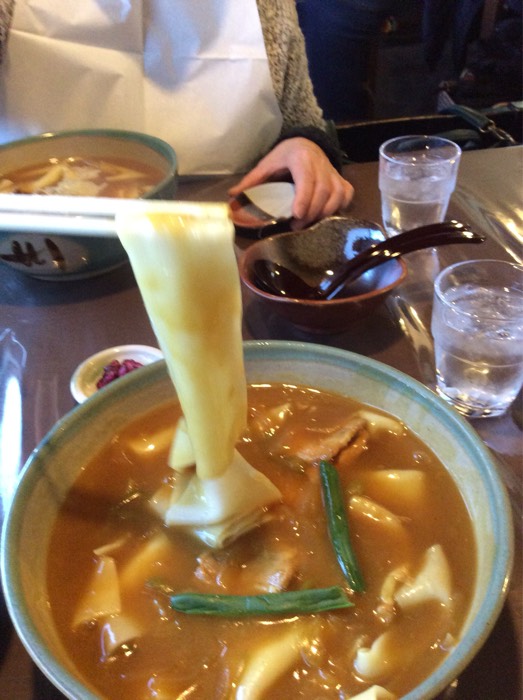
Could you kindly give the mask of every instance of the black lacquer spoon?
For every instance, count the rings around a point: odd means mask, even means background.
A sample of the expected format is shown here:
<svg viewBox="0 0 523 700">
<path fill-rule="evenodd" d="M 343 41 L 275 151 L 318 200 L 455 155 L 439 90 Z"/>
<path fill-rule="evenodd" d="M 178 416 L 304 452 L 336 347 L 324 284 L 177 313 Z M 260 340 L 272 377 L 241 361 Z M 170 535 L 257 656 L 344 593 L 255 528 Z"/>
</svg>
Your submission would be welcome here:
<svg viewBox="0 0 523 700">
<path fill-rule="evenodd" d="M 252 266 L 257 285 L 266 292 L 291 298 L 298 298 L 312 300 L 329 300 L 339 296 L 350 296 L 350 284 L 367 271 L 390 260 L 421 249 L 443 245 L 463 243 L 482 243 L 486 237 L 473 232 L 464 223 L 453 220 L 426 225 L 413 229 L 370 246 L 353 258 L 331 271 L 327 272 L 317 285 L 311 286 L 297 274 L 283 265 L 266 259 L 256 260 Z"/>
</svg>

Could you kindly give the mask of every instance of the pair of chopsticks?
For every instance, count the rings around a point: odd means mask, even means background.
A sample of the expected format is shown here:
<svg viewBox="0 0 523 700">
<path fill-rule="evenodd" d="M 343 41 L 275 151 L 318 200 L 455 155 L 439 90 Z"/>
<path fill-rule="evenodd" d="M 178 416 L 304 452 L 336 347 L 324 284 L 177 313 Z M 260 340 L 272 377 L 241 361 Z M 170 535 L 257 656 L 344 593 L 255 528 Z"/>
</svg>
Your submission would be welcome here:
<svg viewBox="0 0 523 700">
<path fill-rule="evenodd" d="M 83 235 L 106 237 L 116 237 L 115 217 L 117 212 L 127 207 L 125 200 L 113 198 L 56 195 L 13 194 L 0 194 L 0 230 L 15 233 L 33 233 Z"/>
<path fill-rule="evenodd" d="M 138 215 L 158 213 L 176 216 L 202 216 L 202 207 L 206 208 L 207 216 L 213 216 L 216 209 L 221 211 L 225 204 L 209 202 L 205 203 L 174 200 L 131 199 L 56 195 L 47 195 L 0 193 L 0 231 L 6 231 L 10 233 L 35 233 L 106 237 L 117 237 L 117 215 Z"/>
</svg>

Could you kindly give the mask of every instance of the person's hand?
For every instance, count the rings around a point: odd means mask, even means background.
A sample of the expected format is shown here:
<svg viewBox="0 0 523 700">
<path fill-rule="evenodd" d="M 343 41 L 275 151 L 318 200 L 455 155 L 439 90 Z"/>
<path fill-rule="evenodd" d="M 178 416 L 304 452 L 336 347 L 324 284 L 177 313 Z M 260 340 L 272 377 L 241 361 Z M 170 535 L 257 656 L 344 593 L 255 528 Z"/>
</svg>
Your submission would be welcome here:
<svg viewBox="0 0 523 700">
<path fill-rule="evenodd" d="M 321 218 L 331 215 L 348 206 L 354 194 L 353 186 L 339 174 L 320 147 L 306 138 L 296 137 L 280 142 L 248 173 L 244 176 L 238 184 L 229 190 L 229 195 L 235 196 L 244 190 L 269 180 L 291 176 L 295 186 L 295 196 L 292 209 L 294 219 L 292 228 L 302 228 Z"/>
</svg>

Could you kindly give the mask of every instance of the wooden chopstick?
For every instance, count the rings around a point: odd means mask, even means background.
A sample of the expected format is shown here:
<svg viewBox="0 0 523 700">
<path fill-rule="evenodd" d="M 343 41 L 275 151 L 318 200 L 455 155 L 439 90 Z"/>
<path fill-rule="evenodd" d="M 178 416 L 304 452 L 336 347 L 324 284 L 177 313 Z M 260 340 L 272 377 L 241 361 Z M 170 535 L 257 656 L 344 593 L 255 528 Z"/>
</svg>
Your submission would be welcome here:
<svg viewBox="0 0 523 700">
<path fill-rule="evenodd" d="M 155 212 L 170 213 L 177 215 L 191 213 L 196 216 L 201 216 L 203 207 L 224 207 L 224 203 L 209 202 L 205 203 L 170 200 L 130 199 L 57 195 L 44 195 L 0 193 L 0 231 L 16 232 L 108 237 L 117 237 L 116 217 L 123 214 L 139 214 Z"/>
</svg>

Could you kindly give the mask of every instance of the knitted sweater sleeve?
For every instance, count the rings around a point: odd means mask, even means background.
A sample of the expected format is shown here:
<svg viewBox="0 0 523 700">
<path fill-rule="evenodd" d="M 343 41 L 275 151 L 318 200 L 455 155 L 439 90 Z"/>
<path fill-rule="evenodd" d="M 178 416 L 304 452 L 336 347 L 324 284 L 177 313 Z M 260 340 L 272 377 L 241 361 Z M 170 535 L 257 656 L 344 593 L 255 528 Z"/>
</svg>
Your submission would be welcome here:
<svg viewBox="0 0 523 700">
<path fill-rule="evenodd" d="M 307 62 L 304 37 L 300 29 L 294 0 L 257 0 L 260 18 L 274 89 L 283 117 L 282 131 L 277 142 L 296 136 L 302 136 L 316 143 L 322 148 L 333 165 L 340 171 L 342 160 L 342 154 L 336 139 L 333 135 L 328 133 L 327 125 L 315 96 Z"/>
<path fill-rule="evenodd" d="M 324 128 L 325 124 L 321 110 L 314 95 L 312 83 L 310 79 L 303 36 L 299 27 L 295 4 L 295 0 L 257 0 L 259 12 L 274 89 L 282 112 L 284 130 L 304 124 Z"/>
<path fill-rule="evenodd" d="M 13 12 L 14 6 L 14 0 L 0 0 L 0 63 L 1 65 L 4 53 Z"/>
</svg>

